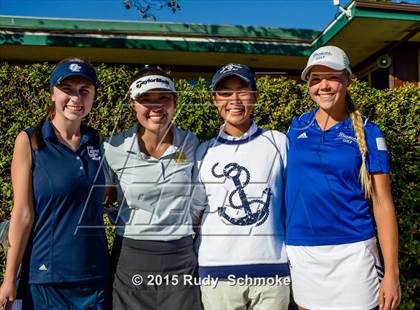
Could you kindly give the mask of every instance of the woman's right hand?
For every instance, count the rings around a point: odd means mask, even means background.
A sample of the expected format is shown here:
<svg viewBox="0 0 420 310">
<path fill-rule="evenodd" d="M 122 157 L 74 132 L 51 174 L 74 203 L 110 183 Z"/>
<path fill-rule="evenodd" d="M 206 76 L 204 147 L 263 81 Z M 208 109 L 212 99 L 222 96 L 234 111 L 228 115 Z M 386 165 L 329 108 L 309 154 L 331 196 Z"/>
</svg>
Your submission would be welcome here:
<svg viewBox="0 0 420 310">
<path fill-rule="evenodd" d="M 12 307 L 13 301 L 15 300 L 17 292 L 16 291 L 16 283 L 13 281 L 4 281 L 0 288 L 0 305 L 2 306 L 1 310 L 5 309 L 10 310 Z"/>
</svg>

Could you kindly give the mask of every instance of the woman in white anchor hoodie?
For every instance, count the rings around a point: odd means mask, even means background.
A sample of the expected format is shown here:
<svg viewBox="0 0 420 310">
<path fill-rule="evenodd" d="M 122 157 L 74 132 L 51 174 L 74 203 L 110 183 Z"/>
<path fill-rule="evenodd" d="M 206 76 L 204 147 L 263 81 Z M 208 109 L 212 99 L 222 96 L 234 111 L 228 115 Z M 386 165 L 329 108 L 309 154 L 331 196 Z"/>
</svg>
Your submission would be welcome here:
<svg viewBox="0 0 420 310">
<path fill-rule="evenodd" d="M 200 278 L 212 278 L 217 280 L 217 288 L 201 285 L 203 305 L 205 309 L 235 309 L 258 306 L 262 309 L 287 309 L 289 301 L 289 292 L 288 281 L 289 271 L 284 245 L 283 200 L 283 180 L 286 163 L 287 137 L 278 131 L 259 129 L 250 117 L 257 97 L 254 73 L 247 66 L 236 64 L 229 64 L 218 70 L 212 79 L 213 101 L 225 123 L 221 128 L 218 136 L 201 144 L 197 151 L 195 172 L 196 182 L 192 202 L 192 215 L 198 235 L 197 242 Z"/>
</svg>

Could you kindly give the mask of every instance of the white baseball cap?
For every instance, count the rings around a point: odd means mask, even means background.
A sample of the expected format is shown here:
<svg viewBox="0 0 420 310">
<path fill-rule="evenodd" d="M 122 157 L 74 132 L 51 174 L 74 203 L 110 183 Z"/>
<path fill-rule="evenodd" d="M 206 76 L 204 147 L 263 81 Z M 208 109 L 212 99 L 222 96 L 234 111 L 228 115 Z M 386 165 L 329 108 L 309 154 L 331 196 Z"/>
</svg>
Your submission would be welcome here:
<svg viewBox="0 0 420 310">
<path fill-rule="evenodd" d="M 307 81 L 309 73 L 313 66 L 320 65 L 325 66 L 332 69 L 340 71 L 345 69 L 352 76 L 352 72 L 350 68 L 350 62 L 347 55 L 343 50 L 338 47 L 334 46 L 323 46 L 312 53 L 309 58 L 306 66 L 301 75 L 302 80 Z"/>
<path fill-rule="evenodd" d="M 148 75 L 150 76 L 145 76 L 138 79 L 133 82 L 130 87 L 129 91 L 131 99 L 135 100 L 142 95 L 152 90 L 158 90 L 167 91 L 176 94 L 176 90 L 173 81 L 169 78 L 165 76 L 159 75 Z"/>
</svg>

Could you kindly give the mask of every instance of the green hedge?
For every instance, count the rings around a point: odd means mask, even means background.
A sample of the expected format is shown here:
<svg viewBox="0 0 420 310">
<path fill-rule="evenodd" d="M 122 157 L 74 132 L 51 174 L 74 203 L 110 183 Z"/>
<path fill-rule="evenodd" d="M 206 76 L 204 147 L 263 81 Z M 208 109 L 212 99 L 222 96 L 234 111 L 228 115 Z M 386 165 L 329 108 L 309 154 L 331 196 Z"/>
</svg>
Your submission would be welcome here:
<svg viewBox="0 0 420 310">
<path fill-rule="evenodd" d="M 397 212 L 400 235 L 400 264 L 403 299 L 401 309 L 414 309 L 416 304 L 420 304 L 418 271 L 419 261 L 419 217 L 418 208 L 420 204 L 419 169 L 420 88 L 413 85 L 406 85 L 400 88 L 381 91 L 371 88 L 365 83 L 354 81 L 350 89 L 353 100 L 360 106 L 364 114 L 383 128 L 391 155 L 392 189 Z M 49 78 L 52 68 L 50 64 L 16 65 L 2 63 L 0 70 L 0 98 L 1 102 L 0 115 L 0 134 L 3 146 L 0 150 L 0 175 L 1 201 L 0 220 L 8 217 L 12 203 L 12 193 L 10 181 L 10 165 L 15 137 L 23 129 L 34 125 L 43 115 L 50 102 L 48 88 Z M 259 99 L 254 112 L 254 120 L 262 127 L 286 131 L 292 117 L 311 109 L 315 105 L 308 96 L 305 85 L 283 78 L 261 77 L 258 82 Z M 111 67 L 100 64 L 97 68 L 101 84 L 94 109 L 89 118 L 89 125 L 99 129 L 106 137 L 114 131 L 119 132 L 132 126 L 133 118 L 124 99 L 128 87 L 138 69 L 123 66 Z M 179 92 L 176 121 L 177 125 L 193 132 L 202 140 L 207 139 L 214 135 L 221 123 L 216 111 L 211 104 L 208 88 L 202 79 L 193 87 L 183 80 L 179 80 L 176 85 Z M 3 268 L 4 256 L 1 260 Z"/>
</svg>

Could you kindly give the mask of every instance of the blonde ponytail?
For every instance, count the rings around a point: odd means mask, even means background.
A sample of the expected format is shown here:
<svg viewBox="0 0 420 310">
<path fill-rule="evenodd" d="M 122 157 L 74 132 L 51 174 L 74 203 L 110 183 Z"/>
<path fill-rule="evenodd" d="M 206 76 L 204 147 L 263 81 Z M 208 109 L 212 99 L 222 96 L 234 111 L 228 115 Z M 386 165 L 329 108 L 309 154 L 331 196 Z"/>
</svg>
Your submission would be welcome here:
<svg viewBox="0 0 420 310">
<path fill-rule="evenodd" d="M 362 158 L 362 163 L 360 168 L 359 177 L 365 196 L 368 199 L 372 198 L 374 194 L 371 182 L 371 178 L 366 165 L 367 147 L 362 116 L 360 112 L 354 103 L 351 99 L 348 93 L 346 95 L 346 108 L 351 118 L 360 153 Z"/>
</svg>

